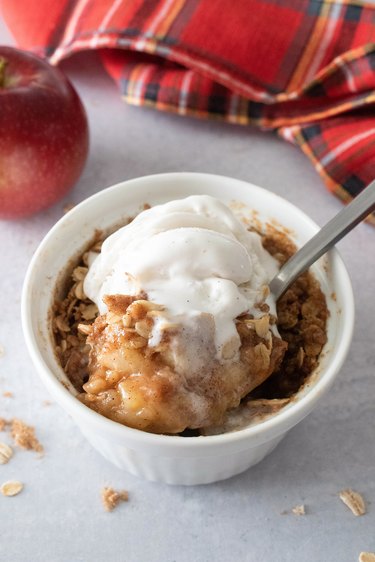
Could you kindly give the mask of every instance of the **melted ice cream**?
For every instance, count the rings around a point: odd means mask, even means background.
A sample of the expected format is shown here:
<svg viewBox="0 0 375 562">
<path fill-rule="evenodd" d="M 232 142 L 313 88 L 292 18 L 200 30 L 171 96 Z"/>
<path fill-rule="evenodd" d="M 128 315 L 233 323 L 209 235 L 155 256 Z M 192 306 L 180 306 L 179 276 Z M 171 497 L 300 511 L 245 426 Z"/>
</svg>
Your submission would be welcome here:
<svg viewBox="0 0 375 562">
<path fill-rule="evenodd" d="M 136 295 L 145 292 L 149 300 L 165 306 L 165 312 L 155 324 L 150 346 L 159 341 L 164 322 L 177 322 L 189 330 L 204 312 L 214 319 L 216 352 L 220 359 L 224 345 L 230 342 L 238 350 L 240 346 L 240 340 L 235 325 L 236 316 L 249 312 L 259 317 L 260 312 L 255 305 L 265 301 L 265 288 L 278 270 L 278 264 L 263 247 L 259 235 L 248 231 L 225 204 L 211 196 L 192 196 L 187 198 L 166 203 L 141 212 L 131 223 L 115 232 L 104 241 L 100 255 L 93 261 L 85 280 L 84 289 L 88 297 L 97 304 L 101 314 L 107 312 L 102 296 L 115 294 Z M 269 295 L 267 302 L 274 314 L 275 304 Z"/>
</svg>

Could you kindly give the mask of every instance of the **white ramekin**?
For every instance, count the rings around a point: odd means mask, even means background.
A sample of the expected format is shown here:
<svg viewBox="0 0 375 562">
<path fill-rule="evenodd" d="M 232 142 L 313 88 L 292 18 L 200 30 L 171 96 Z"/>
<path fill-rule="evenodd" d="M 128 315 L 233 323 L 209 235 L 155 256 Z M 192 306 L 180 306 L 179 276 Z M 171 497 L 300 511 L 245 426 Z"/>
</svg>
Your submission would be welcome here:
<svg viewBox="0 0 375 562">
<path fill-rule="evenodd" d="M 50 326 L 50 310 L 58 278 L 73 256 L 77 256 L 84 246 L 92 237 L 95 229 L 106 229 L 139 212 L 144 203 L 155 204 L 195 194 L 210 194 L 230 204 L 234 199 L 257 211 L 260 221 L 276 221 L 289 229 L 298 246 L 317 232 L 318 226 L 296 207 L 278 196 L 259 187 L 232 178 L 198 173 L 172 173 L 144 177 L 124 182 L 104 190 L 89 198 L 74 208 L 59 221 L 46 236 L 33 256 L 24 283 L 22 302 L 22 321 L 27 347 L 40 377 L 55 399 L 73 418 L 90 443 L 105 457 L 119 467 L 146 479 L 168 483 L 189 485 L 213 482 L 240 473 L 261 460 L 277 445 L 287 432 L 310 412 L 333 381 L 347 354 L 351 341 L 354 319 L 354 306 L 352 289 L 347 271 L 336 249 L 314 265 L 313 269 L 327 298 L 330 315 L 328 325 L 328 342 L 323 351 L 317 372 L 291 403 L 271 418 L 242 430 L 215 436 L 182 438 L 177 436 L 156 435 L 129 428 L 112 421 L 89 409 L 77 399 L 54 354 Z"/>
</svg>

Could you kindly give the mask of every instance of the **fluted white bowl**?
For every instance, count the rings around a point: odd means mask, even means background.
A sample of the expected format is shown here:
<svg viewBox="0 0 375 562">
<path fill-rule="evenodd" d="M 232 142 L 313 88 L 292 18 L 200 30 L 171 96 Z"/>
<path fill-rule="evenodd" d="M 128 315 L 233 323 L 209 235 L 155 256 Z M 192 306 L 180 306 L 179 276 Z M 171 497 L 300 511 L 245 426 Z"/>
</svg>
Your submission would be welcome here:
<svg viewBox="0 0 375 562">
<path fill-rule="evenodd" d="M 110 420 L 86 407 L 76 398 L 74 389 L 67 379 L 55 356 L 51 328 L 50 313 L 57 283 L 68 262 L 80 253 L 97 228 L 106 230 L 140 211 L 144 203 L 157 204 L 191 195 L 209 194 L 229 203 L 235 200 L 258 212 L 257 218 L 262 221 L 276 221 L 290 230 L 292 237 L 299 247 L 317 232 L 318 226 L 295 206 L 271 192 L 251 184 L 231 178 L 207 174 L 191 173 L 172 173 L 143 177 L 123 182 L 100 192 L 82 202 L 59 220 L 46 236 L 33 256 L 25 278 L 22 300 L 22 320 L 25 339 L 33 362 L 42 380 L 55 399 L 72 417 L 91 444 L 109 461 L 133 474 L 151 480 L 174 484 L 190 485 L 208 483 L 227 478 L 243 471 L 262 460 L 278 444 L 285 434 L 311 411 L 330 386 L 342 366 L 351 342 L 354 320 L 354 302 L 350 280 L 346 269 L 337 251 L 333 250 L 312 267 L 326 296 L 330 314 L 328 322 L 328 341 L 321 355 L 319 365 L 310 383 L 305 385 L 292 402 L 270 418 L 241 430 L 214 436 L 186 437 L 157 435 L 130 428 Z"/>
</svg>

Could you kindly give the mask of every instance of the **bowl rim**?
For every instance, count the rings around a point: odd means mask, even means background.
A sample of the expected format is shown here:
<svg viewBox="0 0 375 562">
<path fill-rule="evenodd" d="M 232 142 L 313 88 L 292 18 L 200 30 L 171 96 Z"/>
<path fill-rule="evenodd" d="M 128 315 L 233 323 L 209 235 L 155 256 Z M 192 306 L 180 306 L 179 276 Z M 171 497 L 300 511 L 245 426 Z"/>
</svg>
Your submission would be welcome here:
<svg viewBox="0 0 375 562">
<path fill-rule="evenodd" d="M 323 393 L 329 388 L 345 359 L 350 346 L 354 327 L 354 297 L 349 274 L 339 253 L 334 247 L 328 254 L 338 274 L 340 284 L 346 296 L 345 305 L 341 310 L 340 320 L 343 324 L 343 332 L 339 345 L 340 353 L 335 354 L 327 369 L 300 399 L 291 403 L 289 407 L 261 422 L 239 430 L 216 435 L 191 437 L 182 439 L 177 435 L 168 435 L 151 433 L 126 426 L 107 418 L 91 409 L 79 401 L 58 379 L 47 364 L 39 347 L 32 324 L 30 311 L 32 300 L 33 279 L 41 256 L 48 247 L 58 231 L 76 215 L 80 215 L 88 205 L 122 189 L 134 188 L 138 183 L 166 178 L 178 179 L 211 179 L 224 180 L 254 188 L 270 197 L 281 200 L 313 230 L 317 232 L 320 228 L 310 217 L 288 200 L 266 189 L 243 180 L 216 174 L 193 172 L 173 172 L 143 176 L 120 182 L 102 190 L 85 199 L 58 220 L 42 239 L 29 264 L 22 288 L 21 311 L 22 326 L 27 348 L 38 373 L 43 382 L 59 404 L 75 418 L 79 418 L 97 428 L 102 433 L 111 434 L 115 440 L 122 439 L 124 443 L 131 442 L 139 444 L 158 446 L 169 446 L 180 449 L 210 448 L 225 444 L 246 441 L 263 435 L 266 442 L 266 435 L 270 433 L 274 436 L 283 433 L 310 412 Z"/>
</svg>

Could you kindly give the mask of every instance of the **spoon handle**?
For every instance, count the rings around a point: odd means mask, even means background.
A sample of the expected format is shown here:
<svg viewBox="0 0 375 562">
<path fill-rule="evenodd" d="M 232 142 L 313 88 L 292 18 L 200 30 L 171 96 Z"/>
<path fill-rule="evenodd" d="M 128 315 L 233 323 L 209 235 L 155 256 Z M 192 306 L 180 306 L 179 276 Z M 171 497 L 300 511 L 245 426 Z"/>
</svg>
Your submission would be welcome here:
<svg viewBox="0 0 375 562">
<path fill-rule="evenodd" d="M 312 238 L 298 251 L 286 263 L 272 280 L 270 284 L 270 289 L 276 300 L 283 295 L 292 282 L 352 229 L 375 209 L 375 179 L 348 205 L 344 208 L 336 215 Z"/>
</svg>

